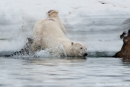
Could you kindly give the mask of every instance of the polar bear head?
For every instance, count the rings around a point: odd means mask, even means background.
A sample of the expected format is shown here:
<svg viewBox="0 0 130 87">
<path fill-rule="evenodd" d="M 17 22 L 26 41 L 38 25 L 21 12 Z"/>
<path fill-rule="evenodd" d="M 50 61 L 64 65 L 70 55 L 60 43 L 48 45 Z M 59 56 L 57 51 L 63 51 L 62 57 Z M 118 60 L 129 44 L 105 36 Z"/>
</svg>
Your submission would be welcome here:
<svg viewBox="0 0 130 87">
<path fill-rule="evenodd" d="M 49 10 L 47 13 L 49 17 L 57 17 L 58 15 L 58 11 L 54 10 Z"/>
<path fill-rule="evenodd" d="M 72 48 L 72 53 L 74 56 L 81 57 L 86 57 L 88 55 L 87 52 L 87 48 L 83 45 L 79 43 L 77 43 L 71 42 Z"/>
</svg>

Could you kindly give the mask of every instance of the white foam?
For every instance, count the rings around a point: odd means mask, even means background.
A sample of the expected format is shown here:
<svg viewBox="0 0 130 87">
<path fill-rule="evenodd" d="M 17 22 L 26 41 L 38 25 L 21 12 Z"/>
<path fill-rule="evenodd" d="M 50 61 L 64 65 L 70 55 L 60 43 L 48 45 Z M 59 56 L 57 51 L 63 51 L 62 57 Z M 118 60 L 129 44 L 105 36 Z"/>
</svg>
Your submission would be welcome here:
<svg viewBox="0 0 130 87">
<path fill-rule="evenodd" d="M 34 56 L 39 57 L 57 57 L 66 56 L 66 54 L 64 50 L 62 45 L 60 45 L 60 46 L 48 49 L 37 51 L 34 55 Z"/>
</svg>

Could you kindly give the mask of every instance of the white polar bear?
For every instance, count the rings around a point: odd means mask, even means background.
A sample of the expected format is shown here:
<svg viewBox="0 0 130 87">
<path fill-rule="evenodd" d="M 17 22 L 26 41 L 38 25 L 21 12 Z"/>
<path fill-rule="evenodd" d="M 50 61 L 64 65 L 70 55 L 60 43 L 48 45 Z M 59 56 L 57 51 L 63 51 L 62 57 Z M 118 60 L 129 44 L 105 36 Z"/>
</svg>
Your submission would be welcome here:
<svg viewBox="0 0 130 87">
<path fill-rule="evenodd" d="M 34 27 L 33 34 L 33 42 L 31 46 L 32 53 L 33 52 L 35 52 L 37 48 L 45 49 L 49 49 L 53 48 L 53 50 L 56 50 L 51 52 L 58 52 L 60 56 L 68 56 L 73 57 L 71 56 L 76 57 L 76 56 L 79 57 L 83 57 L 87 56 L 87 54 L 86 50 L 87 50 L 85 46 L 79 43 L 75 43 L 71 41 L 67 38 L 66 39 L 65 33 L 61 26 L 58 25 L 60 24 L 56 22 L 58 21 L 52 18 L 49 18 L 44 20 L 39 20 L 38 23 L 37 21 Z M 63 51 L 63 53 L 59 52 L 54 48 L 62 45 Z"/>
</svg>

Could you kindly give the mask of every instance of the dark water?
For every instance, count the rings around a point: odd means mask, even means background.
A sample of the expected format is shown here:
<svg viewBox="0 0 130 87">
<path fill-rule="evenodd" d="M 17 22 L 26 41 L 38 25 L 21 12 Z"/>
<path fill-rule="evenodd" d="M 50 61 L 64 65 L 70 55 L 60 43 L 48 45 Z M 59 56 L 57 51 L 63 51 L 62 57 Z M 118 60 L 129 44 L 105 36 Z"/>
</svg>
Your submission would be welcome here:
<svg viewBox="0 0 130 87">
<path fill-rule="evenodd" d="M 28 58 L 22 59 L 24 58 L 19 59 L 9 58 L 2 58 L 1 56 L 0 61 L 0 87 L 130 87 L 130 64 L 129 62 L 125 62 L 121 59 L 115 58 L 97 58 L 77 59 L 68 59 L 50 58 L 51 59 L 46 58 L 42 58 L 38 59 L 36 58 L 30 59 L 32 58 L 26 59 Z"/>
</svg>

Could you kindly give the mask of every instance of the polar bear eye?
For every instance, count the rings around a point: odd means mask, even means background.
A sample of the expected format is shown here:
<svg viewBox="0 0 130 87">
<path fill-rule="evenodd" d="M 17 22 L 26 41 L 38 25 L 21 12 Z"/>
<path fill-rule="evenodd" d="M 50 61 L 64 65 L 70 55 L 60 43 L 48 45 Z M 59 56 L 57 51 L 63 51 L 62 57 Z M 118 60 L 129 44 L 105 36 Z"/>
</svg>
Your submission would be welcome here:
<svg viewBox="0 0 130 87">
<path fill-rule="evenodd" d="M 79 49 L 84 49 L 82 47 Z"/>
</svg>

